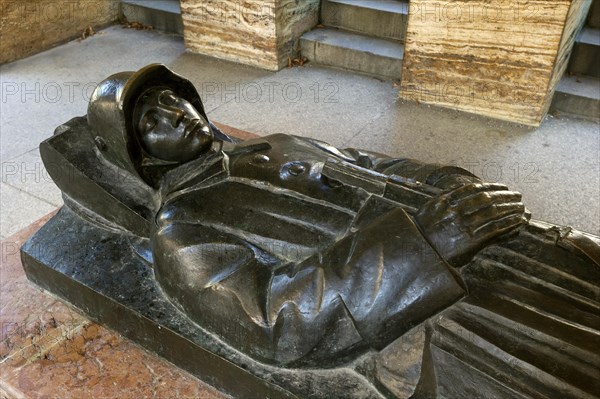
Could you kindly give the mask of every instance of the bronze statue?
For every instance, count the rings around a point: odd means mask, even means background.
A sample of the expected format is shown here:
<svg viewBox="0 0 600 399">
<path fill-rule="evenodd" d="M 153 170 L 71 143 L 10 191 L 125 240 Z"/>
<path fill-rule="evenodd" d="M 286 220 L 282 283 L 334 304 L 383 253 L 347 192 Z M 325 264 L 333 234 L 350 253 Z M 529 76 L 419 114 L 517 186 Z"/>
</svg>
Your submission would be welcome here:
<svg viewBox="0 0 600 399">
<path fill-rule="evenodd" d="M 600 239 L 576 231 L 531 221 L 519 194 L 500 184 L 485 183 L 465 170 L 353 149 L 338 149 L 320 141 L 282 134 L 241 142 L 226 135 L 209 121 L 193 84 L 160 65 L 151 65 L 138 71 L 113 75 L 99 85 L 91 99 L 86 118 L 77 118 L 58 128 L 55 136 L 41 144 L 41 153 L 65 199 L 65 208 L 23 248 L 23 261 L 30 279 L 68 299 L 90 315 L 237 395 L 292 397 L 454 398 L 459 397 L 600 397 L 600 315 Z M 256 378 L 239 392 L 227 382 L 233 371 Z M 38 251 L 53 242 L 72 247 L 70 257 Z M 182 339 L 192 343 L 198 360 L 184 357 Z M 228 365 L 224 374 L 210 369 L 210 357 Z M 108 313 L 118 302 L 119 320 Z"/>
</svg>

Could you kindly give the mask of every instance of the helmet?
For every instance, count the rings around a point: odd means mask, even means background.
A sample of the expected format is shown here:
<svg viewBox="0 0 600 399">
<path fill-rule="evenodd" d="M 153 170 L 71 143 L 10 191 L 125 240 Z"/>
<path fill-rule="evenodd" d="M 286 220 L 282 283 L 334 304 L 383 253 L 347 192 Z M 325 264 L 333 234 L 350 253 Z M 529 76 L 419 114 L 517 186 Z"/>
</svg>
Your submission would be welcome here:
<svg viewBox="0 0 600 399">
<path fill-rule="evenodd" d="M 95 141 L 105 158 L 119 167 L 139 176 L 139 168 L 142 158 L 142 150 L 133 126 L 132 115 L 138 98 L 146 91 L 151 88 L 168 88 L 191 103 L 206 120 L 208 120 L 199 94 L 191 82 L 175 73 L 162 64 L 151 64 L 135 72 L 123 72 L 112 75 L 100 83 L 92 94 L 88 107 L 87 118 L 89 124 L 95 137 Z"/>
</svg>

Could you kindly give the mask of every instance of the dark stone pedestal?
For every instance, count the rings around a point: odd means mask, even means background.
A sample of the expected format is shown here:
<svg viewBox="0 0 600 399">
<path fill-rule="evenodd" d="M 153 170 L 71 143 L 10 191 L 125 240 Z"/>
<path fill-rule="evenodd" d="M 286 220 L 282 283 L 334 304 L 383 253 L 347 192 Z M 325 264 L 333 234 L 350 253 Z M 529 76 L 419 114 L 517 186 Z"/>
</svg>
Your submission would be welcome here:
<svg viewBox="0 0 600 399">
<path fill-rule="evenodd" d="M 166 361 L 132 343 L 118 334 L 91 321 L 54 296 L 40 289 L 27 280 L 19 256 L 19 247 L 53 215 L 48 215 L 25 229 L 1 242 L 0 281 L 0 325 L 2 329 L 0 344 L 0 398 L 19 399 L 59 398 L 64 399 L 95 398 L 107 399 L 111 398 L 132 399 L 158 397 L 164 399 L 188 398 L 201 399 L 225 399 L 227 396 Z"/>
<path fill-rule="evenodd" d="M 334 397 L 342 391 L 345 398 L 380 398 L 385 397 L 358 372 L 349 367 L 330 370 L 289 370 L 261 364 L 225 345 L 221 340 L 200 328 L 169 302 L 156 283 L 151 265 L 143 259 L 147 243 L 128 238 L 118 233 L 94 226 L 65 207 L 22 247 L 22 257 L 24 268 L 28 278 L 41 287 L 68 301 L 94 320 L 113 329 L 225 392 L 241 398 L 267 398 Z M 366 354 L 356 362 L 356 370 L 369 360 L 371 354 Z"/>
<path fill-rule="evenodd" d="M 262 364 L 224 344 L 219 338 L 205 331 L 189 319 L 167 299 L 155 282 L 152 267 L 145 259 L 148 243 L 91 224 L 65 207 L 22 247 L 22 260 L 29 279 L 74 305 L 94 320 L 113 329 L 225 392 L 243 398 L 389 398 L 430 397 L 448 398 L 477 396 L 475 389 L 489 397 L 520 398 L 527 392 L 553 397 L 559 393 L 566 398 L 598 397 L 600 389 L 598 378 L 568 379 L 574 375 L 591 375 L 598 357 L 594 352 L 600 342 L 597 333 L 598 286 L 600 269 L 569 245 L 584 244 L 593 252 L 600 241 L 595 237 L 581 237 L 573 242 L 570 231 L 536 222 L 516 236 L 482 251 L 461 273 L 470 288 L 469 296 L 409 332 L 380 352 L 369 351 L 350 363 L 331 369 L 285 369 Z"/>
</svg>

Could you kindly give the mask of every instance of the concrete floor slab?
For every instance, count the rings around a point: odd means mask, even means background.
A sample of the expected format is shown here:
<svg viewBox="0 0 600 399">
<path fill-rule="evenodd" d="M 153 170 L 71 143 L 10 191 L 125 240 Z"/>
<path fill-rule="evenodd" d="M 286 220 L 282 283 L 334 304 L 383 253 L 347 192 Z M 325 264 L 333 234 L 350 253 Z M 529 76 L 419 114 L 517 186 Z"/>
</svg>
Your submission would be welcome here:
<svg viewBox="0 0 600 399">
<path fill-rule="evenodd" d="M 600 234 L 600 125 L 596 122 L 563 117 L 559 118 L 548 117 L 539 129 L 533 129 L 509 123 L 428 106 L 399 101 L 395 106 L 360 132 L 345 144 L 352 147 L 366 148 L 396 156 L 410 157 L 425 161 L 462 166 L 488 181 L 498 181 L 523 194 L 524 202 L 535 218 L 562 225 L 569 225 L 594 234 Z"/>
<path fill-rule="evenodd" d="M 313 66 L 286 69 L 268 77 L 256 80 L 242 88 L 238 97 L 210 113 L 209 117 L 217 121 L 262 135 L 278 133 L 286 133 L 317 138 L 338 145 L 342 144 L 377 117 L 388 110 L 396 102 L 397 91 L 390 82 L 384 82 L 374 78 L 333 69 Z"/>
<path fill-rule="evenodd" d="M 192 80 L 205 98 L 210 119 L 263 135 L 282 132 L 318 138 L 339 146 L 353 146 L 435 162 L 454 163 L 471 169 L 489 180 L 499 180 L 524 193 L 526 203 L 536 218 L 567 225 L 600 235 L 600 124 L 567 116 L 548 118 L 538 130 L 466 114 L 397 100 L 397 89 L 391 83 L 338 70 L 311 65 L 272 73 L 209 58 L 184 53 L 183 39 L 154 32 L 129 30 L 116 26 L 81 42 L 72 42 L 41 54 L 0 67 L 0 78 L 3 82 L 0 115 L 0 153 L 3 162 L 12 162 L 11 166 L 24 164 L 24 171 L 36 166 L 38 143 L 50 135 L 55 127 L 73 117 L 85 114 L 87 103 L 82 94 L 82 85 L 89 82 L 98 82 L 114 72 L 137 69 L 151 62 L 164 62 Z M 57 190 L 50 192 L 51 182 L 35 183 L 36 174 L 8 178 L 4 164 L 2 186 L 1 235 L 6 236 L 31 223 L 58 204 Z M 57 102 L 46 101 L 54 95 L 52 82 L 58 83 L 63 91 Z M 68 94 L 68 82 L 80 84 L 72 100 Z M 21 91 L 22 82 L 27 90 L 39 83 L 41 89 L 32 92 Z M 17 83 L 17 93 L 10 94 L 14 86 L 6 83 Z M 36 101 L 36 93 L 45 100 Z"/>
<path fill-rule="evenodd" d="M 274 73 L 253 67 L 192 53 L 183 53 L 169 65 L 173 70 L 190 80 L 195 86 L 202 98 L 207 113 L 228 102 L 240 102 L 243 95 L 249 97 L 253 95 L 250 91 L 255 88 L 247 84 L 257 79 L 270 77 Z"/>
<path fill-rule="evenodd" d="M 63 202 L 57 189 L 40 168 L 38 149 L 39 143 L 51 135 L 56 127 L 72 118 L 86 113 L 88 99 L 97 83 L 114 73 L 127 70 L 136 70 L 152 62 L 171 63 L 184 52 L 183 38 L 152 31 L 139 31 L 112 26 L 83 41 L 76 40 L 28 58 L 0 66 L 0 160 L 2 164 L 2 207 L 0 214 L 2 236 L 8 236 L 33 222 Z"/>
<path fill-rule="evenodd" d="M 183 41 L 179 37 L 151 31 L 141 31 L 126 29 L 120 26 L 114 26 L 97 33 L 96 35 L 81 41 L 76 40 L 28 58 L 0 66 L 0 84 L 2 89 L 0 101 L 0 160 L 5 161 L 33 150 L 44 139 L 51 135 L 55 127 L 73 117 L 86 114 L 87 102 L 96 84 L 113 73 L 129 70 L 136 70 L 147 64 L 157 62 L 169 63 L 176 59 L 184 50 Z"/>
<path fill-rule="evenodd" d="M 2 182 L 41 200 L 57 207 L 63 204 L 61 192 L 54 183 L 42 161 L 38 148 L 9 161 L 2 162 L 1 176 Z"/>
<path fill-rule="evenodd" d="M 28 226 L 36 220 L 56 209 L 56 206 L 48 203 L 32 196 L 7 184 L 0 183 L 0 203 L 2 210 L 0 213 L 0 237 L 3 239 Z"/>
</svg>

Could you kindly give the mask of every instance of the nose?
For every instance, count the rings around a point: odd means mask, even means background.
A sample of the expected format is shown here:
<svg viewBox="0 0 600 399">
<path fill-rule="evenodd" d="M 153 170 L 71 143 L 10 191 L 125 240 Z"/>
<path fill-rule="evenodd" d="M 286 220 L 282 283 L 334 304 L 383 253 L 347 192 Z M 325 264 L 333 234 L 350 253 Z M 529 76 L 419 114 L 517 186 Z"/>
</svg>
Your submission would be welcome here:
<svg viewBox="0 0 600 399">
<path fill-rule="evenodd" d="M 185 117 L 185 113 L 179 109 L 166 106 L 162 105 L 164 106 L 159 106 L 159 111 L 160 115 L 170 122 L 173 127 L 177 127 Z"/>
</svg>

